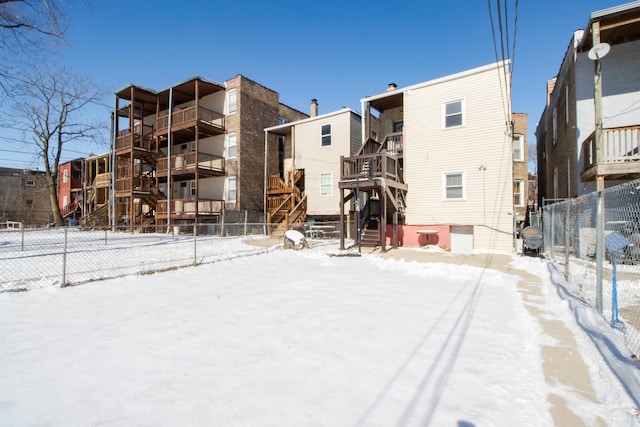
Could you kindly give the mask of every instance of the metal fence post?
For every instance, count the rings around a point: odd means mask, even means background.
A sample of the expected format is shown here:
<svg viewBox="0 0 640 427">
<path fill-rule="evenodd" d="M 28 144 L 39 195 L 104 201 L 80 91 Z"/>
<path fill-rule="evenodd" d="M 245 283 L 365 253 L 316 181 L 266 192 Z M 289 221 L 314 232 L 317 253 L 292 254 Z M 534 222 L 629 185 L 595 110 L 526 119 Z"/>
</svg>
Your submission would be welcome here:
<svg viewBox="0 0 640 427">
<path fill-rule="evenodd" d="M 21 221 L 20 225 L 21 231 L 21 250 L 24 251 L 24 244 L 25 232 L 24 225 Z"/>
<path fill-rule="evenodd" d="M 551 259 L 555 261 L 555 203 L 553 203 L 550 207 L 550 242 L 550 253 Z"/>
<path fill-rule="evenodd" d="M 248 214 L 248 210 L 245 210 L 244 217 L 244 227 L 243 236 L 246 236 L 247 234 L 247 228 Z"/>
<path fill-rule="evenodd" d="M 66 269 L 67 247 L 67 238 L 68 228 L 66 225 L 64 228 L 64 235 L 63 256 L 63 260 L 62 265 L 63 269 L 62 274 L 62 282 L 61 287 L 65 287 L 67 286 L 66 281 Z"/>
<path fill-rule="evenodd" d="M 565 222 L 565 228 L 564 232 L 565 236 L 564 241 L 565 239 L 565 279 L 569 282 L 570 272 L 570 246 L 571 242 L 570 235 L 571 237 L 570 226 L 570 218 L 571 206 L 572 200 L 571 199 L 565 202 L 567 204 Z"/>
<path fill-rule="evenodd" d="M 601 315 L 603 311 L 603 265 L 604 241 L 604 191 L 599 191 L 597 197 L 598 197 L 598 201 L 596 213 L 596 309 Z"/>
<path fill-rule="evenodd" d="M 197 264 L 197 222 L 194 222 L 193 229 L 193 238 L 194 252 L 193 250 L 194 256 L 193 265 L 196 266 Z"/>
</svg>

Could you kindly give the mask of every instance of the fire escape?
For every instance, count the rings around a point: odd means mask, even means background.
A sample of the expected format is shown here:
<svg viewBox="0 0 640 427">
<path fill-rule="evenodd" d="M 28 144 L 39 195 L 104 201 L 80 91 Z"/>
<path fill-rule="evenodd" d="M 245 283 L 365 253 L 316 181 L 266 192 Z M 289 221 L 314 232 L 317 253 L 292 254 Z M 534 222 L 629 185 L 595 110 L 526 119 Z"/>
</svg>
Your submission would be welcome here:
<svg viewBox="0 0 640 427">
<path fill-rule="evenodd" d="M 279 228 L 287 230 L 291 224 L 304 222 L 306 218 L 307 206 L 307 197 L 304 190 L 304 183 L 305 181 L 304 170 L 296 169 L 293 178 L 290 171 L 287 175 L 287 181 L 283 180 L 279 175 L 272 175 L 268 177 L 267 192 L 267 222 L 269 225 L 274 224 L 279 224 Z"/>
</svg>

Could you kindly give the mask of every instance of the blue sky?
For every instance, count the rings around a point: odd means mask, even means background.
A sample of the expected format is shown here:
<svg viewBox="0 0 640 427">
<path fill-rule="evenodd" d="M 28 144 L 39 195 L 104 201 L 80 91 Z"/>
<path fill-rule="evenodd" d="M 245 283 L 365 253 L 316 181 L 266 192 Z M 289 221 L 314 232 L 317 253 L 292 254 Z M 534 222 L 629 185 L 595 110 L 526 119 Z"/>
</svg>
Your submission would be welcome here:
<svg viewBox="0 0 640 427">
<path fill-rule="evenodd" d="M 65 36 L 66 45 L 59 51 L 58 60 L 78 73 L 90 75 L 109 92 L 102 105 L 94 105 L 87 112 L 88 116 L 108 121 L 114 101 L 113 93 L 131 83 L 159 90 L 196 75 L 222 82 L 238 74 L 242 74 L 278 92 L 282 103 L 308 113 L 311 98 L 317 98 L 321 115 L 345 106 L 360 111 L 360 98 L 383 92 L 391 81 L 402 87 L 496 62 L 488 2 L 478 0 L 461 2 L 328 0 L 312 2 L 288 1 L 146 1 L 104 0 L 90 4 L 76 1 L 70 10 L 71 26 Z M 529 143 L 534 142 L 535 127 L 544 107 L 546 81 L 555 76 L 574 30 L 585 28 L 590 12 L 626 3 L 622 1 L 591 0 L 519 1 L 513 62 L 513 111 L 528 114 Z M 0 152 L 0 167 L 43 167 L 32 154 Z M 69 147 L 62 160 L 82 157 L 89 152 L 100 153 L 108 151 L 108 146 L 85 145 Z M 513 49 L 515 0 L 504 0 L 507 5 L 509 51 Z M 27 152 L 33 148 L 12 140 L 0 139 L 5 149 Z M 500 42 L 495 1 L 491 1 L 496 41 Z M 0 137 L 21 139 L 8 130 L 0 128 Z"/>
</svg>

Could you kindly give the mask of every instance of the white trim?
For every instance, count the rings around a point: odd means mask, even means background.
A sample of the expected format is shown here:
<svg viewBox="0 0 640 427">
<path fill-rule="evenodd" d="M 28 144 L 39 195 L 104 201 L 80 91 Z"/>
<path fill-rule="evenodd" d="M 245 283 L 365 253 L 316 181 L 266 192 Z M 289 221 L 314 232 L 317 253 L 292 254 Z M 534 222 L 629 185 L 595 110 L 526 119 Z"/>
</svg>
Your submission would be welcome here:
<svg viewBox="0 0 640 427">
<path fill-rule="evenodd" d="M 236 203 L 237 201 L 237 181 L 236 176 L 230 176 L 225 179 L 225 202 L 230 203 Z M 231 183 L 232 181 L 234 184 L 234 195 L 233 199 L 229 198 Z"/>
<path fill-rule="evenodd" d="M 333 176 L 332 172 L 321 172 L 319 175 L 319 184 L 320 196 L 325 197 L 334 195 L 333 194 Z M 329 179 L 329 193 L 327 194 L 323 194 L 323 182 L 322 177 L 328 175 Z"/>
<path fill-rule="evenodd" d="M 332 134 L 333 130 L 332 123 L 322 123 L 324 124 L 320 124 L 320 146 L 323 148 L 327 147 L 331 147 L 333 145 L 333 141 Z M 322 129 L 326 126 L 329 126 L 329 132 L 328 134 L 324 134 L 324 129 Z M 323 139 L 326 137 L 330 138 L 329 139 L 329 144 L 325 145 Z"/>
<path fill-rule="evenodd" d="M 225 135 L 225 158 L 228 159 L 235 159 L 237 156 L 237 136 L 234 132 Z M 234 147 L 235 151 L 233 155 L 229 155 L 229 147 Z M 233 139 L 234 143 L 233 145 L 230 145 L 230 141 Z"/>
<path fill-rule="evenodd" d="M 454 201 L 466 201 L 466 173 L 463 171 L 449 171 L 442 173 L 442 200 L 447 202 Z M 451 175 L 461 175 L 462 197 L 458 198 L 447 198 L 447 176 Z"/>
<path fill-rule="evenodd" d="M 524 201 L 524 180 L 521 180 L 517 179 L 515 180 L 514 181 L 514 206 L 517 207 L 523 207 L 525 206 Z M 515 199 L 516 193 L 520 197 L 516 203 Z M 520 191 L 515 191 L 518 190 Z"/>
<path fill-rule="evenodd" d="M 236 113 L 237 111 L 237 92 L 236 88 L 231 88 L 226 91 L 225 96 L 225 105 L 224 107 L 225 111 L 225 115 L 232 115 Z M 230 111 L 231 99 L 231 94 L 233 94 L 234 101 L 233 104 L 234 108 L 233 111 Z"/>
<path fill-rule="evenodd" d="M 516 158 L 515 153 L 515 149 L 516 148 L 512 147 L 513 151 L 513 161 L 521 162 L 525 162 L 524 155 L 524 135 L 515 133 L 513 137 L 513 145 L 514 147 L 516 143 L 520 145 L 519 146 L 520 157 Z"/>
<path fill-rule="evenodd" d="M 411 90 L 431 86 L 445 82 L 465 78 L 472 75 L 477 74 L 494 69 L 507 66 L 510 62 L 510 60 L 505 60 L 468 70 L 458 73 L 446 76 L 425 82 L 420 83 L 391 91 L 386 92 L 361 99 L 362 102 L 369 102 L 391 96 L 398 93 L 407 92 Z"/>
<path fill-rule="evenodd" d="M 442 110 L 441 109 L 442 114 L 441 123 L 442 129 L 451 129 L 463 127 L 465 126 L 465 98 L 457 99 L 442 102 L 441 106 Z M 455 104 L 460 102 L 460 113 L 451 114 L 447 115 L 446 109 L 448 105 Z M 446 125 L 446 121 L 447 117 L 454 117 L 459 114 L 461 118 L 461 123 L 456 125 L 448 126 Z"/>
</svg>

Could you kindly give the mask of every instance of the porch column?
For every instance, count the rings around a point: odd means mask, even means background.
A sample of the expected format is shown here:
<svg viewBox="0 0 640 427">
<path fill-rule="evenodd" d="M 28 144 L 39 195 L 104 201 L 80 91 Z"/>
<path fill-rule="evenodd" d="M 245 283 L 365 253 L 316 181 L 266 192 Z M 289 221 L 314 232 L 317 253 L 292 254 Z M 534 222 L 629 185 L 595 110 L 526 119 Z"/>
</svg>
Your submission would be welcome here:
<svg viewBox="0 0 640 427">
<path fill-rule="evenodd" d="M 344 232 L 344 220 L 345 222 L 344 207 L 345 203 L 344 196 L 344 189 L 340 188 L 340 222 L 339 227 L 340 243 L 339 247 L 340 251 L 345 249 L 344 244 L 345 239 Z M 342 157 L 341 155 L 341 159 L 342 161 Z"/>
</svg>

